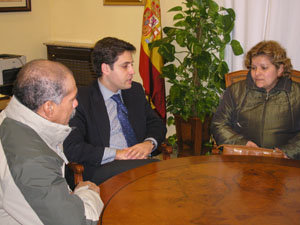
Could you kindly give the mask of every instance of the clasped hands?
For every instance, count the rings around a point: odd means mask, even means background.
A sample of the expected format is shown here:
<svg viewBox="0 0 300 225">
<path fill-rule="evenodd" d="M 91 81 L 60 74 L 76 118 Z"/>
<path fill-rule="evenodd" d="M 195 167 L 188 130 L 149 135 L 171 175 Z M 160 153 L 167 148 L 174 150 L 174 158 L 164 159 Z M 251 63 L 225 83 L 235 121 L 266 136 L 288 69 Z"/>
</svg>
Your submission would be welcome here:
<svg viewBox="0 0 300 225">
<path fill-rule="evenodd" d="M 138 159 L 146 159 L 152 151 L 153 147 L 154 147 L 151 141 L 144 141 L 146 142 L 139 143 L 133 146 L 119 150 L 116 151 L 116 155 L 115 159 L 118 160 Z"/>
</svg>

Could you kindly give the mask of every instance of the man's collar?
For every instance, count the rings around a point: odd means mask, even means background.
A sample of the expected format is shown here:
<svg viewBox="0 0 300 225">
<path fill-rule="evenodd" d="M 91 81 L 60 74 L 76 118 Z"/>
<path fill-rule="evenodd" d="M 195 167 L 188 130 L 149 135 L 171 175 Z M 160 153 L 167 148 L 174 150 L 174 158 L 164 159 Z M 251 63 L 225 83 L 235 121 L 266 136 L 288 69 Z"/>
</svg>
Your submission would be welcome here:
<svg viewBox="0 0 300 225">
<path fill-rule="evenodd" d="M 115 93 L 110 90 L 103 85 L 99 79 L 97 79 L 100 91 L 101 92 L 104 99 L 104 101 L 108 100 L 109 98 L 115 94 L 121 94 L 121 90 L 119 90 Z"/>
<path fill-rule="evenodd" d="M 68 125 L 64 125 L 52 122 L 47 120 L 31 110 L 18 101 L 18 100 L 14 95 L 8 105 L 4 111 L 5 115 L 10 118 L 20 122 L 32 128 L 45 142 L 49 147 L 58 153 L 66 163 L 67 161 L 64 155 L 56 151 L 58 146 L 62 144 L 65 139 L 71 131 L 71 129 Z"/>
</svg>

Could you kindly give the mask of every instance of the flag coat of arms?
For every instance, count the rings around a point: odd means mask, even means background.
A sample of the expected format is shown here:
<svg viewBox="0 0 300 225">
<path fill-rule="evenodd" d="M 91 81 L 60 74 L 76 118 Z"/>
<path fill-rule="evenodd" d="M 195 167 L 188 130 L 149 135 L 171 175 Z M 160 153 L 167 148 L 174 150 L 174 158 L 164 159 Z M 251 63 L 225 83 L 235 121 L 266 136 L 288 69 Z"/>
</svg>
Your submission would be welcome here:
<svg viewBox="0 0 300 225">
<path fill-rule="evenodd" d="M 165 85 L 164 80 L 161 76 L 161 69 L 163 65 L 163 61 L 162 58 L 158 52 L 157 47 L 150 51 L 148 44 L 155 40 L 161 39 L 162 35 L 161 26 L 161 21 L 160 0 L 147 0 L 145 5 L 143 17 L 142 32 L 140 58 L 139 71 L 142 79 L 145 92 L 151 104 L 158 113 L 162 119 L 166 120 L 165 95 Z"/>
</svg>

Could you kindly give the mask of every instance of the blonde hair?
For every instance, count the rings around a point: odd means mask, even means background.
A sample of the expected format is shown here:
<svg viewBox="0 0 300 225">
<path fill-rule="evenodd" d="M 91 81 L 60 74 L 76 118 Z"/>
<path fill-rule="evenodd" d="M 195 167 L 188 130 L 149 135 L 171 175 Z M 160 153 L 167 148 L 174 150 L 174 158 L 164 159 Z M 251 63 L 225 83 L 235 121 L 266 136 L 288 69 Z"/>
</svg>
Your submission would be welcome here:
<svg viewBox="0 0 300 225">
<path fill-rule="evenodd" d="M 287 56 L 286 51 L 278 42 L 274 41 L 262 41 L 257 44 L 253 47 L 251 49 L 247 54 L 244 63 L 246 67 L 246 68 L 250 69 L 251 67 L 253 57 L 261 55 L 267 56 L 272 64 L 278 69 L 279 69 L 280 65 L 283 65 L 284 70 L 283 71 L 282 76 L 290 76 L 292 68 L 291 60 Z"/>
</svg>

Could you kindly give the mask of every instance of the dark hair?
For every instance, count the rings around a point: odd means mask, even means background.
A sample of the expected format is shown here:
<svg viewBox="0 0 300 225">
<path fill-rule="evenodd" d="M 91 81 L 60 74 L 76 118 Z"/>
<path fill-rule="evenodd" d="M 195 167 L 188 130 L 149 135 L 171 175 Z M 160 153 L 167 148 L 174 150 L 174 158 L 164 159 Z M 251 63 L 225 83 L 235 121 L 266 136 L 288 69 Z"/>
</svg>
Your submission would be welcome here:
<svg viewBox="0 0 300 225">
<path fill-rule="evenodd" d="M 283 65 L 284 70 L 282 74 L 282 76 L 288 76 L 291 74 L 292 66 L 290 58 L 287 57 L 286 51 L 278 42 L 274 41 L 262 41 L 257 44 L 253 47 L 251 49 L 247 54 L 245 60 L 245 66 L 249 69 L 251 68 L 252 60 L 252 58 L 256 56 L 263 55 L 267 56 L 272 64 L 278 69 L 279 69 L 280 65 Z"/>
<path fill-rule="evenodd" d="M 92 52 L 92 61 L 93 67 L 98 77 L 102 76 L 102 72 L 101 65 L 104 63 L 109 65 L 112 70 L 113 70 L 113 66 L 116 61 L 118 60 L 118 56 L 122 54 L 122 53 L 126 51 L 135 52 L 136 48 L 131 44 L 122 40 L 115 38 L 111 37 L 107 37 L 100 40 L 96 43 Z"/>
<path fill-rule="evenodd" d="M 60 104 L 63 98 L 67 95 L 67 91 L 65 87 L 66 74 L 73 74 L 68 68 L 61 64 L 57 62 L 53 62 L 46 60 L 34 60 L 26 64 L 25 64 L 18 74 L 14 87 L 14 95 L 20 102 L 31 110 L 35 111 L 47 101 L 52 101 L 56 103 L 56 104 Z"/>
</svg>

